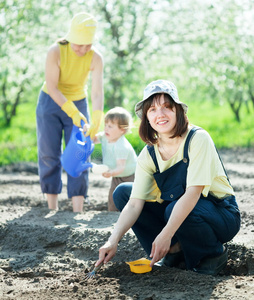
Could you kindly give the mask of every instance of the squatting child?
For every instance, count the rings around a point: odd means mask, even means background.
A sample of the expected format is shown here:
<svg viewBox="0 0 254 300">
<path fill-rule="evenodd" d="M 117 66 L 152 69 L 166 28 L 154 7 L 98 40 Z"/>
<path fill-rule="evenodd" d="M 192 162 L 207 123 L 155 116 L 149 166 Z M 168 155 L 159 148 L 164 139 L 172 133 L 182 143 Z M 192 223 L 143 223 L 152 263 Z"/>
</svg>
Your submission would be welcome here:
<svg viewBox="0 0 254 300">
<path fill-rule="evenodd" d="M 133 182 L 136 165 L 137 156 L 130 142 L 126 139 L 125 135 L 130 129 L 132 125 L 132 118 L 130 113 L 125 109 L 121 107 L 115 107 L 107 112 L 104 119 L 105 124 L 104 131 L 99 133 L 95 136 L 94 143 L 101 143 L 102 147 L 103 164 L 109 167 L 108 171 L 103 173 L 102 175 L 107 178 L 112 177 L 111 184 L 108 196 L 108 211 L 118 211 L 113 201 L 113 193 L 115 189 L 120 183 L 125 182 Z"/>
</svg>

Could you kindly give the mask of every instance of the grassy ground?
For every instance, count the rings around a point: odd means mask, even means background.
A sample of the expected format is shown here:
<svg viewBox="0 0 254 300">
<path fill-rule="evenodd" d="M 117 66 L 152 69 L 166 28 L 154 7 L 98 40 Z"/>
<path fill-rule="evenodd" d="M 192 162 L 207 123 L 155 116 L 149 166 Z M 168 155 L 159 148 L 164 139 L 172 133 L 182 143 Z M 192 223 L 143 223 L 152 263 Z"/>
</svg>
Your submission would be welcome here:
<svg viewBox="0 0 254 300">
<path fill-rule="evenodd" d="M 190 122 L 194 124 L 202 127 L 208 131 L 212 137 L 218 149 L 222 148 L 243 147 L 250 147 L 254 146 L 254 137 L 253 114 L 247 114 L 247 112 L 242 111 L 242 122 L 238 123 L 234 118 L 233 114 L 226 105 L 222 106 L 216 106 L 207 102 L 202 103 L 193 103 L 189 106 L 189 110 L 188 114 Z M 22 161 L 30 161 L 37 162 L 36 125 L 36 116 L 35 118 L 36 103 L 26 103 L 19 106 L 18 109 L 17 115 L 13 120 L 11 126 L 8 128 L 1 126 L 0 131 L 0 165 L 5 165 Z M 127 135 L 128 140 L 129 140 L 138 154 L 144 145 L 138 136 L 138 121 L 136 121 L 131 133 Z M 97 144 L 93 155 L 97 158 L 101 155 L 100 146 Z"/>
</svg>

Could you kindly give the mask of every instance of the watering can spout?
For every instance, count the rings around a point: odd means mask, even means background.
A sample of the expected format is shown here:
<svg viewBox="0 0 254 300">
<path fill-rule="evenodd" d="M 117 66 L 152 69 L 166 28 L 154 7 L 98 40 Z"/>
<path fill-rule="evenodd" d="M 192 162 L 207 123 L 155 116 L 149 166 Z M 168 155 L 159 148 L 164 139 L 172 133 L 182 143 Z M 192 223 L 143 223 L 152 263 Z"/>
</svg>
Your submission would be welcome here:
<svg viewBox="0 0 254 300">
<path fill-rule="evenodd" d="M 76 173 L 80 174 L 89 168 L 92 168 L 93 167 L 92 163 L 88 162 L 81 162 L 80 164 L 76 169 Z"/>
<path fill-rule="evenodd" d="M 67 173 L 73 177 L 78 177 L 88 168 L 92 167 L 91 163 L 87 161 L 94 149 L 94 145 L 89 136 L 85 136 L 80 128 L 74 125 L 73 128 L 70 139 L 61 157 L 61 162 L 63 167 Z"/>
</svg>

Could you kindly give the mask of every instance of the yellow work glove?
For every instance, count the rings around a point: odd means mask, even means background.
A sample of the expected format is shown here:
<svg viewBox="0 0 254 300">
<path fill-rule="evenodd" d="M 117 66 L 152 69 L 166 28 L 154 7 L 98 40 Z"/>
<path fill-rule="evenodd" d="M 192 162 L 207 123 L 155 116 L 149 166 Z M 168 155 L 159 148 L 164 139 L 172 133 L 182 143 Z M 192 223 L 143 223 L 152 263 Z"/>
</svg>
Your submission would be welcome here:
<svg viewBox="0 0 254 300">
<path fill-rule="evenodd" d="M 103 111 L 99 110 L 97 110 L 92 113 L 92 121 L 89 129 L 86 135 L 86 136 L 90 135 L 91 139 L 93 139 L 98 131 L 101 123 L 103 119 Z"/>
<path fill-rule="evenodd" d="M 81 122 L 82 119 L 86 124 L 88 123 L 86 117 L 80 112 L 72 101 L 66 101 L 62 106 L 61 108 L 68 116 L 72 118 L 73 122 L 74 125 L 78 127 L 82 127 Z"/>
</svg>

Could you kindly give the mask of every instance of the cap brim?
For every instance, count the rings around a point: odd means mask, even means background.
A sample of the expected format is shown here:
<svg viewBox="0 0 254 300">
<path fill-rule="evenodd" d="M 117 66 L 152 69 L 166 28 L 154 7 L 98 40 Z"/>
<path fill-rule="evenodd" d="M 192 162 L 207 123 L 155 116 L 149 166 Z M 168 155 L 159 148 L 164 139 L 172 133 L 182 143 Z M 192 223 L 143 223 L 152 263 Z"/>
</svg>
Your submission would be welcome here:
<svg viewBox="0 0 254 300">
<path fill-rule="evenodd" d="M 139 102 L 135 105 L 135 113 L 141 120 L 142 116 L 142 112 L 143 114 L 142 108 L 143 102 L 146 100 L 143 100 Z"/>
<path fill-rule="evenodd" d="M 154 95 L 152 94 L 146 99 L 144 99 L 138 102 L 135 106 L 135 113 L 140 119 L 142 118 L 143 110 L 142 111 L 143 102 L 147 100 L 151 95 Z M 184 103 L 178 100 L 179 101 L 176 101 L 171 97 L 175 103 L 180 104 L 182 107 L 185 113 L 187 114 L 188 108 L 188 106 Z"/>
</svg>

